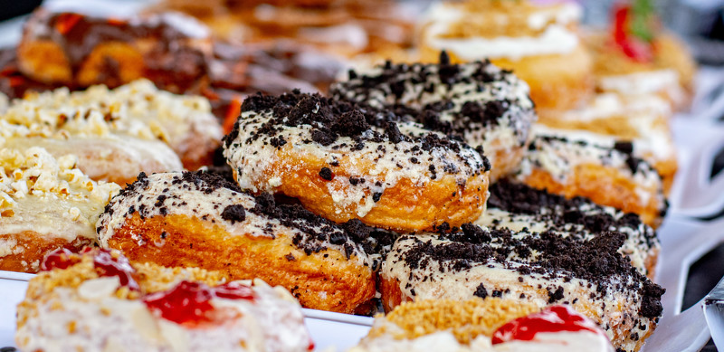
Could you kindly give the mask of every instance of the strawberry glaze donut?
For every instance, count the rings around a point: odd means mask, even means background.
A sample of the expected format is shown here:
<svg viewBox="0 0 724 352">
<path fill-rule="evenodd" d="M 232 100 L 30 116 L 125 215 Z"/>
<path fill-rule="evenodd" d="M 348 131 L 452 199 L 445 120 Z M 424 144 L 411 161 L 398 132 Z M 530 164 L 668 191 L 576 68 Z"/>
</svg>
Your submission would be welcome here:
<svg viewBox="0 0 724 352">
<path fill-rule="evenodd" d="M 260 280 L 250 282 L 226 281 L 223 275 L 194 268 L 166 268 L 156 265 L 131 262 L 117 251 L 94 250 L 78 255 L 65 251 L 52 252 L 44 261 L 44 271 L 30 281 L 25 298 L 18 307 L 16 342 L 22 350 L 51 352 L 70 351 L 98 352 L 105 351 L 142 351 L 157 352 L 180 351 L 199 351 L 242 352 L 246 351 L 301 352 L 314 349 L 303 321 L 303 314 L 298 304 L 284 289 L 271 287 Z"/>
<path fill-rule="evenodd" d="M 529 131 L 531 126 L 537 119 L 527 84 L 508 71 L 502 70 L 486 61 L 479 61 L 463 64 L 451 64 L 443 51 L 439 64 L 392 64 L 388 62 L 367 72 L 350 71 L 348 80 L 331 86 L 330 92 L 336 100 L 354 102 L 380 109 L 392 109 L 399 115 L 422 124 L 428 129 L 459 136 L 468 144 L 474 147 L 481 146 L 492 165 L 490 178 L 493 182 L 511 171 L 520 161 L 530 136 Z"/>
<path fill-rule="evenodd" d="M 369 225 L 404 232 L 427 230 L 446 222 L 454 226 L 477 219 L 483 211 L 487 197 L 489 162 L 479 152 L 467 145 L 426 129 L 413 122 L 394 122 L 400 119 L 392 113 L 369 108 L 355 108 L 351 104 L 333 101 L 317 95 L 301 94 L 297 92 L 276 97 L 257 95 L 245 99 L 242 112 L 231 133 L 224 140 L 224 153 L 241 188 L 256 192 L 278 193 L 299 199 L 304 206 L 313 212 L 338 223 L 357 218 Z"/>
<path fill-rule="evenodd" d="M 99 219 L 97 227 L 101 247 L 120 250 L 132 260 L 154 263 L 168 267 L 194 267 L 217 271 L 232 280 L 259 278 L 271 284 L 286 287 L 305 307 L 347 313 L 368 313 L 370 306 L 366 305 L 375 295 L 375 279 L 381 258 L 376 249 L 388 232 L 370 228 L 355 220 L 339 225 L 315 215 L 298 205 L 278 204 L 270 194 L 264 193 L 256 197 L 242 192 L 234 182 L 211 173 L 199 171 L 193 172 L 144 175 L 113 199 Z M 394 238 L 384 241 L 390 245 Z"/>
</svg>

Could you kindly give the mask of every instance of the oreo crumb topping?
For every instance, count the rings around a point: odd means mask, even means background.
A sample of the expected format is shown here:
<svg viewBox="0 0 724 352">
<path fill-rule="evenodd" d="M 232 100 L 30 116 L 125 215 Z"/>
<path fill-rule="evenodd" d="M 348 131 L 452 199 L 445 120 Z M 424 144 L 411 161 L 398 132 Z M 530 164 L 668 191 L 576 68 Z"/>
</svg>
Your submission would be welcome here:
<svg viewBox="0 0 724 352">
<path fill-rule="evenodd" d="M 325 180 L 330 181 L 333 179 L 333 174 L 330 168 L 326 167 L 324 167 L 320 170 L 319 175 L 320 177 Z"/>
<path fill-rule="evenodd" d="M 562 279 L 564 283 L 574 278 L 588 281 L 597 287 L 591 298 L 603 298 L 609 290 L 638 292 L 642 302 L 638 314 L 648 318 L 655 318 L 661 315 L 662 308 L 660 299 L 664 289 L 652 282 L 632 266 L 629 259 L 617 253 L 625 241 L 626 236 L 618 232 L 605 231 L 598 234 L 588 241 L 581 241 L 571 237 L 563 237 L 558 234 L 548 231 L 517 236 L 509 229 L 490 229 L 480 228 L 487 236 L 479 236 L 478 230 L 473 230 L 471 225 L 465 225 L 466 231 L 457 231 L 432 237 L 443 242 L 435 242 L 412 236 L 402 236 L 399 240 L 408 243 L 403 251 L 399 253 L 399 257 L 411 271 L 424 270 L 433 262 L 437 262 L 443 272 L 455 272 L 464 271 L 476 266 L 501 265 L 522 275 L 536 274 L 545 279 Z M 557 287 L 549 291 L 549 298 L 553 303 L 563 298 L 564 290 Z"/>
<path fill-rule="evenodd" d="M 474 293 L 474 295 L 483 299 L 487 298 L 488 294 L 488 293 L 482 282 L 476 289 Z"/>
<path fill-rule="evenodd" d="M 391 110 L 403 120 L 417 122 L 432 130 L 448 135 L 454 139 L 463 140 L 472 145 L 485 143 L 484 135 L 500 128 L 512 129 L 520 146 L 526 143 L 531 124 L 536 118 L 533 104 L 530 99 L 527 86 L 509 71 L 499 69 L 486 60 L 462 64 L 451 64 L 447 53 L 441 52 L 439 64 L 394 64 L 388 62 L 367 74 L 356 73 L 346 81 L 334 84 L 330 89 L 330 93 L 334 100 L 342 102 L 349 102 L 370 108 Z"/>
<path fill-rule="evenodd" d="M 317 253 L 327 249 L 332 245 L 339 245 L 347 259 L 354 255 L 370 257 L 373 269 L 379 268 L 382 253 L 390 248 L 397 236 L 386 231 L 366 226 L 358 220 L 352 220 L 344 224 L 337 224 L 312 213 L 299 204 L 276 200 L 270 193 L 262 193 L 256 196 L 243 192 L 233 180 L 221 175 L 207 171 L 197 171 L 169 174 L 158 174 L 148 177 L 144 174 L 139 175 L 137 181 L 129 185 L 106 206 L 106 211 L 102 216 L 102 222 L 108 222 L 111 215 L 128 216 L 137 213 L 143 218 L 168 214 L 170 209 L 183 209 L 205 220 L 213 218 L 214 214 L 232 225 L 249 219 L 249 213 L 277 220 L 281 225 L 298 230 L 292 239 L 293 244 L 307 254 Z M 199 209 L 188 209 L 189 205 L 178 196 L 178 192 L 188 195 L 197 192 L 211 196 L 210 200 L 203 200 L 208 215 L 198 213 Z M 130 203 L 135 204 L 129 206 L 124 214 L 114 214 L 119 209 L 115 206 Z M 259 229 L 270 237 L 274 237 L 273 227 Z M 240 203 L 228 204 L 231 200 L 243 203 L 248 198 L 246 207 Z M 232 193 L 214 193 L 220 189 L 226 189 Z M 158 191 L 150 191 L 163 189 L 163 194 L 151 197 Z M 98 231 L 104 230 L 104 226 L 99 226 Z"/>
</svg>

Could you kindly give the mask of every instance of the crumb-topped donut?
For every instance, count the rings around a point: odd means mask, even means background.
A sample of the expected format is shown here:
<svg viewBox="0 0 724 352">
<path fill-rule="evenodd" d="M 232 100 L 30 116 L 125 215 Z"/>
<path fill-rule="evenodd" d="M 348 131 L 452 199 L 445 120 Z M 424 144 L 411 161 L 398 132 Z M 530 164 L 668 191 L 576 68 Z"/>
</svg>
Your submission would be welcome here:
<svg viewBox="0 0 724 352">
<path fill-rule="evenodd" d="M 30 94 L 23 99 L 15 100 L 0 118 L 9 123 L 25 126 L 38 134 L 47 135 L 61 131 L 72 136 L 110 135 L 131 136 L 137 139 L 162 141 L 170 146 L 178 155 L 186 168 L 194 170 L 204 165 L 210 164 L 212 152 L 219 146 L 222 134 L 220 125 L 212 113 L 208 100 L 202 97 L 177 95 L 157 89 L 152 82 L 142 79 L 112 90 L 104 86 L 94 86 L 84 91 L 70 92 L 66 87 L 50 92 Z M 140 170 L 143 171 L 181 171 L 173 169 L 169 170 Z"/>
<path fill-rule="evenodd" d="M 348 80 L 332 85 L 330 92 L 336 100 L 359 103 L 380 109 L 390 109 L 435 131 L 459 136 L 472 147 L 482 146 L 492 165 L 490 178 L 492 182 L 509 173 L 519 162 L 530 137 L 529 131 L 532 124 L 537 119 L 527 84 L 508 71 L 502 70 L 486 61 L 479 61 L 463 64 L 451 64 L 443 51 L 439 64 L 393 64 L 388 62 L 367 72 L 350 71 Z"/>
<path fill-rule="evenodd" d="M 585 198 L 575 197 L 570 199 L 506 180 L 502 180 L 490 187 L 490 196 L 486 211 L 476 224 L 492 229 L 508 229 L 518 232 L 526 230 L 534 232 L 551 231 L 563 236 L 573 236 L 584 240 L 604 231 L 612 231 L 624 233 L 627 237 L 620 249 L 619 253 L 630 258 L 632 265 L 643 274 L 653 280 L 660 249 L 660 243 L 655 231 L 649 226 L 643 223 L 638 215 L 631 213 L 625 213 L 614 208 L 597 205 Z"/>
<path fill-rule="evenodd" d="M 646 224 L 656 227 L 660 224 L 668 208 L 662 178 L 655 168 L 649 163 L 635 155 L 634 144 L 627 142 L 617 142 L 602 135 L 599 139 L 594 135 L 583 132 L 552 129 L 541 126 L 534 126 L 535 136 L 513 178 L 532 187 L 568 197 L 581 196 L 591 199 L 595 203 L 614 207 L 623 211 L 638 214 Z"/>
<path fill-rule="evenodd" d="M 613 348 L 605 333 L 594 322 L 567 306 L 553 306 L 538 312 L 539 308 L 527 302 L 519 302 L 494 298 L 481 299 L 477 297 L 466 301 L 444 300 L 429 300 L 404 303 L 388 314 L 376 316 L 370 332 L 349 352 L 415 352 L 434 351 L 463 352 L 528 351 L 613 352 Z"/>
<path fill-rule="evenodd" d="M 270 287 L 259 279 L 252 282 L 227 281 L 223 275 L 194 268 L 166 268 L 155 265 L 130 262 L 117 251 L 91 250 L 81 256 L 62 251 L 51 253 L 43 264 L 46 271 L 31 279 L 25 298 L 18 307 L 16 342 L 22 350 L 46 352 L 80 350 L 87 352 L 132 351 L 166 352 L 171 351 L 253 351 L 296 352 L 309 351 L 313 348 L 299 305 L 284 289 Z"/>
<path fill-rule="evenodd" d="M 399 119 L 391 113 L 370 108 L 358 108 L 349 104 L 295 91 L 278 97 L 257 95 L 249 97 L 244 101 L 241 114 L 232 131 L 224 140 L 224 153 L 241 188 L 259 192 L 279 193 L 299 199 L 306 208 L 335 222 L 358 219 L 369 225 L 400 231 L 416 231 L 430 229 L 445 222 L 458 226 L 479 216 L 483 209 L 487 195 L 489 163 L 479 152 L 465 144 L 428 130 L 413 122 L 394 122 Z"/>
<path fill-rule="evenodd" d="M 194 173 L 171 173 L 142 176 L 111 201 L 97 223 L 100 244 L 104 248 L 121 249 L 130 259 L 172 267 L 197 267 L 209 270 L 217 270 L 231 279 L 260 278 L 271 284 L 285 286 L 306 307 L 348 313 L 370 308 L 364 305 L 375 296 L 375 272 L 379 269 L 380 256 L 375 250 L 381 244 L 374 240 L 389 236 L 387 232 L 372 229 L 355 220 L 339 225 L 315 215 L 298 205 L 278 204 L 270 194 L 264 193 L 256 197 L 243 193 L 235 183 L 214 174 L 199 171 Z"/>
<path fill-rule="evenodd" d="M 388 309 L 408 300 L 443 299 L 467 300 L 475 296 L 484 298 L 489 296 L 534 303 L 540 308 L 553 304 L 568 304 L 591 319 L 604 329 L 615 347 L 623 351 L 638 351 L 654 329 L 662 312 L 660 299 L 665 290 L 652 282 L 631 265 L 630 260 L 618 253 L 628 237 L 622 233 L 605 231 L 583 240 L 575 236 L 562 236 L 552 231 L 534 232 L 527 229 L 512 231 L 508 229 L 487 229 L 474 225 L 465 225 L 462 229 L 441 235 L 401 236 L 396 242 L 383 265 L 381 276 L 381 289 L 384 305 Z"/>
<path fill-rule="evenodd" d="M 42 259 L 46 253 L 61 247 L 76 251 L 95 242 L 95 223 L 112 196 L 120 191 L 120 187 L 114 183 L 95 182 L 77 168 L 77 156 L 67 155 L 56 159 L 45 150 L 38 147 L 33 147 L 26 150 L 0 149 L 0 270 L 28 272 L 37 272 Z"/>
</svg>

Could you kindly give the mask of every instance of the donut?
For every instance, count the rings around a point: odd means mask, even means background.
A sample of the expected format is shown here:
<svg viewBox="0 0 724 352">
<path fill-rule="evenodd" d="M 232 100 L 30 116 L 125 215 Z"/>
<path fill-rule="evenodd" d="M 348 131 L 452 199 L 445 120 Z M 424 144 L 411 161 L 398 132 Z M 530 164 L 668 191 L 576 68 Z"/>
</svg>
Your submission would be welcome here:
<svg viewBox="0 0 724 352">
<path fill-rule="evenodd" d="M 476 351 L 529 351 L 550 350 L 614 352 L 613 347 L 605 334 L 594 322 L 567 306 L 554 306 L 539 312 L 536 306 L 532 304 L 494 298 L 481 299 L 477 297 L 466 301 L 444 300 L 431 300 L 403 303 L 385 316 L 381 315 L 377 316 L 369 333 L 349 352 L 440 351 L 471 352 Z"/>
<path fill-rule="evenodd" d="M 381 257 L 377 249 L 381 241 L 392 234 L 367 227 L 355 220 L 339 225 L 314 215 L 297 204 L 276 203 L 270 194 L 264 193 L 256 197 L 242 192 L 235 183 L 213 173 L 201 171 L 195 172 L 154 174 L 149 176 L 141 175 L 138 180 L 113 199 L 97 222 L 98 237 L 101 247 L 120 250 L 133 261 L 149 262 L 168 267 L 196 267 L 219 272 L 231 280 L 259 278 L 271 284 L 286 287 L 305 307 L 345 313 L 366 313 L 375 294 L 375 279 Z"/>
<path fill-rule="evenodd" d="M 660 225 L 668 207 L 664 191 L 664 181 L 655 168 L 635 154 L 635 144 L 628 142 L 617 142 L 610 138 L 601 138 L 588 133 L 577 131 L 563 131 L 535 125 L 533 132 L 535 136 L 522 161 L 511 178 L 535 188 L 562 195 L 568 198 L 579 196 L 591 199 L 595 203 L 613 207 L 628 213 L 634 213 L 640 216 L 643 222 L 654 227 Z"/>
<path fill-rule="evenodd" d="M 431 6 L 421 24 L 417 35 L 422 61 L 434 62 L 441 51 L 446 50 L 453 62 L 465 62 L 488 59 L 495 65 L 511 70 L 530 86 L 530 95 L 538 108 L 564 110 L 573 108 L 589 98 L 593 91 L 594 85 L 591 56 L 578 37 L 578 22 L 582 13 L 581 6 L 572 2 L 553 4 L 532 4 L 528 1 L 504 2 L 493 0 L 476 1 L 438 2 Z"/>
<path fill-rule="evenodd" d="M 529 140 L 529 128 L 537 118 L 528 94 L 528 86 L 508 71 L 502 70 L 486 61 L 478 61 L 465 64 L 450 64 L 447 55 L 442 53 L 439 64 L 393 64 L 389 62 L 368 72 L 350 71 L 348 80 L 332 85 L 329 93 L 337 100 L 363 104 L 379 109 L 392 109 L 397 113 L 423 125 L 427 128 L 447 134 L 457 135 L 473 147 L 481 146 L 492 164 L 491 182 L 506 175 L 519 163 Z"/>
<path fill-rule="evenodd" d="M 221 128 L 213 115 L 208 100 L 198 96 L 182 96 L 159 90 L 148 80 L 139 80 L 112 90 L 104 86 L 95 86 L 83 91 L 71 92 L 63 88 L 50 92 L 30 94 L 21 100 L 15 100 L 0 118 L 8 123 L 22 125 L 45 134 L 61 131 L 71 135 L 106 135 L 111 134 L 132 136 L 141 139 L 162 141 L 169 145 L 178 155 L 186 168 L 194 170 L 201 166 L 210 164 L 213 151 L 219 146 L 222 135 Z M 142 170 L 143 171 L 173 171 L 178 169 Z"/>
<path fill-rule="evenodd" d="M 563 112 L 541 111 L 540 123 L 549 127 L 562 130 L 582 130 L 609 137 L 608 142 L 600 141 L 608 146 L 616 142 L 633 142 L 635 155 L 646 160 L 656 168 L 664 180 L 664 190 L 668 194 L 671 188 L 678 166 L 677 155 L 669 122 L 672 112 L 670 107 L 664 100 L 655 96 L 637 95 L 625 96 L 613 93 L 599 94 L 585 106 L 579 109 Z"/>
<path fill-rule="evenodd" d="M 119 252 L 95 249 L 78 255 L 65 251 L 57 251 L 50 254 L 43 264 L 45 271 L 31 279 L 24 299 L 18 307 L 17 329 L 15 337 L 18 347 L 27 351 L 61 351 L 80 350 L 88 352 L 116 350 L 137 351 L 275 351 L 311 351 L 313 347 L 298 303 L 283 289 L 271 287 L 259 279 L 252 282 L 233 281 L 229 282 L 221 275 L 195 268 L 166 268 L 151 264 L 132 263 Z"/>
<path fill-rule="evenodd" d="M 697 67 L 691 53 L 683 42 L 670 32 L 657 30 L 653 40 L 651 58 L 642 60 L 636 59 L 626 54 L 621 45 L 617 44 L 610 32 L 590 29 L 583 34 L 583 41 L 593 58 L 593 70 L 596 80 L 596 89 L 601 92 L 613 92 L 625 95 L 653 95 L 664 99 L 676 110 L 686 110 L 693 99 L 694 79 Z"/>
<path fill-rule="evenodd" d="M 486 211 L 475 224 L 492 229 L 509 229 L 516 232 L 529 231 L 537 232 L 548 231 L 554 232 L 562 236 L 573 236 L 579 238 L 590 238 L 603 231 L 612 231 L 624 233 L 627 237 L 619 251 L 620 254 L 629 258 L 633 267 L 653 281 L 661 246 L 655 230 L 642 222 L 638 215 L 631 213 L 625 213 L 612 207 L 600 206 L 585 198 L 575 197 L 570 199 L 507 180 L 502 180 L 490 187 L 490 195 Z"/>
<path fill-rule="evenodd" d="M 233 129 L 224 139 L 224 154 L 241 188 L 255 192 L 272 192 L 298 199 L 310 211 L 338 223 L 358 219 L 367 225 L 404 232 L 431 229 L 446 222 L 454 226 L 477 219 L 482 212 L 487 196 L 489 161 L 472 147 L 408 121 L 404 121 L 390 112 L 356 107 L 349 104 L 295 91 L 278 97 L 257 95 L 249 97 L 243 103 L 240 116 Z"/>
<path fill-rule="evenodd" d="M 209 30 L 193 18 L 177 13 L 167 13 L 143 17 L 125 18 L 100 18 L 67 12 L 52 12 L 41 9 L 34 12 L 25 24 L 22 38 L 17 49 L 19 69 L 28 77 L 41 82 L 83 87 L 100 84 L 116 87 L 143 77 L 149 78 L 161 88 L 176 93 L 182 93 L 196 88 L 206 74 L 206 66 L 212 52 L 212 45 Z"/>
<path fill-rule="evenodd" d="M 44 255 L 58 248 L 63 248 L 76 252 L 95 241 L 95 223 L 112 196 L 120 191 L 120 187 L 114 183 L 95 182 L 77 168 L 78 158 L 73 155 L 67 155 L 56 158 L 41 147 L 32 147 L 22 150 L 0 148 L 0 270 L 4 270 L 34 273 L 38 271 Z"/>
<path fill-rule="evenodd" d="M 474 225 L 466 225 L 447 234 L 403 235 L 395 243 L 382 266 L 381 277 L 381 289 L 383 304 L 387 311 L 405 301 L 439 299 L 469 300 L 475 296 L 483 298 L 487 296 L 531 303 L 542 309 L 552 304 L 565 304 L 571 306 L 603 328 L 615 348 L 622 351 L 638 351 L 653 331 L 662 313 L 661 297 L 665 290 L 652 282 L 631 265 L 630 260 L 618 253 L 628 237 L 620 232 L 602 231 L 588 240 L 575 236 L 562 236 L 552 231 L 534 232 L 529 230 L 515 231 L 508 229 L 487 229 Z"/>
</svg>

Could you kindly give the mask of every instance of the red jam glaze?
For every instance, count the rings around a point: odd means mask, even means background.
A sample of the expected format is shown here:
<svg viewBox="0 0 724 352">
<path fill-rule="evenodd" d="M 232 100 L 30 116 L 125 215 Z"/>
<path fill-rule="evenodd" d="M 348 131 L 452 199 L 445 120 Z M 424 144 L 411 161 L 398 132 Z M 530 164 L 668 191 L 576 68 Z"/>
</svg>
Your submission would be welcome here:
<svg viewBox="0 0 724 352">
<path fill-rule="evenodd" d="M 606 336 L 604 332 L 592 321 L 574 310 L 568 306 L 551 306 L 543 311 L 513 320 L 499 328 L 493 335 L 492 340 L 492 344 L 498 344 L 515 340 L 530 341 L 534 339 L 537 333 L 544 333 L 588 331 Z"/>
<path fill-rule="evenodd" d="M 135 269 L 131 266 L 129 261 L 125 256 L 119 255 L 115 258 L 109 250 L 101 249 L 94 252 L 93 256 L 95 269 L 99 276 L 112 277 L 118 277 L 122 286 L 126 286 L 133 290 L 139 290 L 140 288 L 138 284 L 133 277 L 133 273 L 135 273 Z"/>
<path fill-rule="evenodd" d="M 646 63 L 653 61 L 654 57 L 655 46 L 654 45 L 636 37 L 630 31 L 632 12 L 630 5 L 615 5 L 613 12 L 614 21 L 613 28 L 613 36 L 616 43 L 626 56 L 637 62 Z"/>
<path fill-rule="evenodd" d="M 43 271 L 49 271 L 56 268 L 61 269 L 66 269 L 80 262 L 82 258 L 69 250 L 65 248 L 60 248 L 46 254 L 40 268 Z"/>
<path fill-rule="evenodd" d="M 154 293 L 143 298 L 144 303 L 153 311 L 165 319 L 189 327 L 197 327 L 206 323 L 213 323 L 228 317 L 221 314 L 214 314 L 214 308 L 210 301 L 214 297 L 229 299 L 239 299 L 254 300 L 254 293 L 250 287 L 233 282 L 215 287 L 210 287 L 204 284 L 187 281 L 183 281 L 168 291 Z"/>
</svg>

